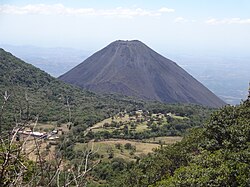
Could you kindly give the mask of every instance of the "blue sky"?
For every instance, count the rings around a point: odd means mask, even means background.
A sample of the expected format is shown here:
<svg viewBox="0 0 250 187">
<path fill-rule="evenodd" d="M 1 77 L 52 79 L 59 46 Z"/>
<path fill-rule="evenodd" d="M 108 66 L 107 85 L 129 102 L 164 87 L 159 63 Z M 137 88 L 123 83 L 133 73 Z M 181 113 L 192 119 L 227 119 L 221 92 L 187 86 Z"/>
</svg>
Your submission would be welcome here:
<svg viewBox="0 0 250 187">
<path fill-rule="evenodd" d="M 234 53 L 248 54 L 250 51 L 250 0 L 244 0 L 153 0 L 67 0 L 62 1 L 56 0 L 49 0 L 45 1 L 39 0 L 0 0 L 0 44 L 25 45 L 30 45 L 48 47 L 70 47 L 88 50 L 98 50 L 114 40 L 121 39 L 139 39 L 160 52 L 167 51 L 173 51 L 203 53 L 204 51 L 221 52 L 226 55 Z"/>
</svg>

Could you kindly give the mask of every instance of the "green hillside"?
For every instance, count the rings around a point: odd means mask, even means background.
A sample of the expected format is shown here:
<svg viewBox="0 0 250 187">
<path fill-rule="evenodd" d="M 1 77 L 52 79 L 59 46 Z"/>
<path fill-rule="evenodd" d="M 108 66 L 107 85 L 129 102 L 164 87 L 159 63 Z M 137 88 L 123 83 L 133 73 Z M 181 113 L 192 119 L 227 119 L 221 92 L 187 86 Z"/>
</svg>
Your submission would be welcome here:
<svg viewBox="0 0 250 187">
<path fill-rule="evenodd" d="M 227 106 L 212 115 L 210 121 L 206 124 L 204 128 L 194 129 L 179 143 L 161 148 L 157 150 L 152 154 L 142 159 L 131 167 L 124 167 L 122 172 L 108 174 L 113 177 L 109 178 L 110 182 L 108 186 L 127 186 L 136 187 L 149 186 L 153 187 L 178 186 L 245 186 L 249 186 L 250 182 L 250 96 L 248 100 L 238 106 Z"/>
<path fill-rule="evenodd" d="M 177 113 L 184 115 L 192 116 L 193 125 L 188 127 L 199 125 L 203 122 L 211 111 L 209 108 L 193 105 L 168 105 L 157 102 L 149 102 L 137 100 L 119 95 L 99 95 L 64 83 L 41 70 L 31 65 L 26 63 L 7 52 L 0 48 L 0 103 L 3 108 L 1 111 L 1 120 L 0 122 L 2 130 L 13 127 L 9 124 L 14 124 L 25 121 L 34 120 L 37 115 L 39 122 L 43 122 L 54 121 L 58 123 L 65 123 L 70 121 L 75 126 L 82 127 L 77 130 L 83 131 L 88 127 L 104 119 L 111 117 L 121 111 L 130 111 L 138 109 L 150 110 L 155 113 L 165 111 Z M 9 97 L 7 101 L 4 105 L 4 96 L 6 93 Z"/>
<path fill-rule="evenodd" d="M 6 186 L 14 182 L 15 177 L 19 176 L 18 171 L 24 173 L 20 178 L 20 184 L 26 185 L 29 181 L 33 181 L 34 186 L 48 186 L 53 183 L 55 187 L 57 183 L 62 186 L 68 182 L 74 186 L 80 181 L 88 186 L 139 186 L 247 186 L 250 182 L 250 159 L 249 155 L 250 135 L 250 99 L 238 106 L 226 106 L 212 115 L 209 121 L 205 122 L 214 109 L 206 108 L 201 106 L 180 104 L 168 105 L 157 102 L 146 102 L 118 95 L 98 95 L 64 83 L 35 67 L 24 62 L 1 49 L 0 54 L 0 131 L 1 135 L 6 129 L 13 129 L 14 124 L 23 124 L 31 122 L 38 116 L 39 126 L 49 122 L 54 122 L 58 124 L 72 122 L 72 127 L 53 144 L 47 141 L 48 146 L 39 149 L 45 156 L 43 161 L 30 160 L 29 156 L 22 152 L 23 142 L 14 142 L 9 140 L 7 136 L 3 136 L 0 146 L 0 170 L 5 175 L 0 175 L 0 181 Z M 181 142 L 169 145 L 163 143 L 155 144 L 159 139 L 171 134 L 184 136 Z M 110 120 L 110 125 L 117 125 L 113 127 L 96 128 L 103 119 Z M 49 153 L 54 153 L 57 159 L 61 159 L 62 163 L 54 163 L 54 159 L 46 160 Z M 117 119 L 124 120 L 122 114 L 126 118 L 139 118 L 130 123 L 124 124 Z M 83 178 L 79 171 L 83 172 L 86 166 L 91 168 Z M 100 147 L 95 151 L 88 147 L 92 143 Z M 76 182 L 72 179 L 75 175 L 71 172 L 78 172 Z M 84 165 L 81 160 L 85 158 L 89 161 Z M 185 133 L 189 128 L 194 128 L 186 135 Z M 141 111 L 142 117 L 138 117 L 138 111 Z M 107 139 L 116 137 L 121 139 L 117 140 Z M 159 147 L 152 152 L 149 146 L 153 148 Z M 30 141 L 25 147 L 33 143 Z M 4 155 L 11 155 L 10 159 Z"/>
<path fill-rule="evenodd" d="M 143 103 L 139 101 L 137 103 L 131 99 L 119 98 L 116 96 L 101 96 L 66 84 L 54 78 L 45 72 L 31 65 L 26 63 L 0 48 L 0 91 L 1 95 L 0 100 L 1 106 L 3 102 L 5 92 L 10 96 L 4 107 L 1 122 L 2 120 L 2 127 L 5 123 L 5 129 L 10 122 L 26 120 L 32 120 L 35 116 L 39 115 L 39 121 L 44 122 L 49 121 L 68 122 L 69 119 L 75 124 L 80 124 L 91 125 L 120 111 L 121 110 L 129 110 L 136 107 L 140 107 Z M 69 117 L 69 107 L 71 110 L 71 117 Z M 67 99 L 70 106 L 67 105 Z"/>
</svg>

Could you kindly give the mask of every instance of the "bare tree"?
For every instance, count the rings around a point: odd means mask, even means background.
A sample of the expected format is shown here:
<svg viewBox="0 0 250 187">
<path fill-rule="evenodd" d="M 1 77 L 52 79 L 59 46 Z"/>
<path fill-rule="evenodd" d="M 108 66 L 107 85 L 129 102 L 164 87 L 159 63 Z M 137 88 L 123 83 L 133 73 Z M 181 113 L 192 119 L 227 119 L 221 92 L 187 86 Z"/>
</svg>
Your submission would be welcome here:
<svg viewBox="0 0 250 187">
<path fill-rule="evenodd" d="M 67 161 L 61 152 L 62 147 L 67 140 L 67 135 L 62 139 L 61 146 L 53 152 L 48 152 L 51 154 L 44 155 L 45 149 L 41 147 L 44 144 L 48 144 L 47 140 L 37 137 L 33 137 L 31 133 L 21 139 L 19 138 L 21 130 L 32 125 L 33 125 L 33 131 L 36 127 L 39 119 L 39 114 L 31 121 L 29 113 L 30 109 L 28 96 L 26 92 L 25 97 L 27 112 L 27 117 L 25 121 L 21 122 L 16 118 L 15 121 L 15 126 L 12 131 L 0 132 L 0 186 L 5 187 L 23 186 L 27 187 L 36 186 L 57 187 L 66 186 L 85 186 L 87 181 L 86 180 L 87 175 L 99 162 L 91 162 L 90 157 L 98 151 L 94 149 L 94 144 L 93 142 L 91 148 L 87 148 L 82 151 L 81 157 L 78 161 L 78 163 L 74 165 Z M 2 119 L 4 112 L 5 106 L 10 96 L 6 91 L 3 97 L 4 99 L 1 108 L 0 118 L 1 116 L 0 127 L 1 125 Z M 69 101 L 67 98 L 67 104 L 69 115 L 69 122 L 71 125 L 71 113 Z M 32 160 L 28 157 L 32 154 L 36 156 Z"/>
</svg>

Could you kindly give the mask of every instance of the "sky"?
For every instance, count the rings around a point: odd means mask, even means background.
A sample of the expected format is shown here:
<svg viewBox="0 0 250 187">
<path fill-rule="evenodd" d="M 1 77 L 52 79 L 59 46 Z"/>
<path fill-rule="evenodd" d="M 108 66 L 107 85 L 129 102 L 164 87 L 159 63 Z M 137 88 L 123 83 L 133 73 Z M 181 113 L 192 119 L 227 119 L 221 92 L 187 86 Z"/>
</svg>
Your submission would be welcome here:
<svg viewBox="0 0 250 187">
<path fill-rule="evenodd" d="M 197 53 L 212 52 L 221 53 L 224 55 L 241 54 L 240 55 L 250 54 L 250 0 L 18 0 L 0 0 L 0 44 L 23 45 L 30 45 L 44 47 L 68 47 L 86 50 L 88 51 L 97 50 L 116 40 L 131 40 L 135 39 L 140 40 L 160 52 L 167 51 L 185 53 Z"/>
</svg>

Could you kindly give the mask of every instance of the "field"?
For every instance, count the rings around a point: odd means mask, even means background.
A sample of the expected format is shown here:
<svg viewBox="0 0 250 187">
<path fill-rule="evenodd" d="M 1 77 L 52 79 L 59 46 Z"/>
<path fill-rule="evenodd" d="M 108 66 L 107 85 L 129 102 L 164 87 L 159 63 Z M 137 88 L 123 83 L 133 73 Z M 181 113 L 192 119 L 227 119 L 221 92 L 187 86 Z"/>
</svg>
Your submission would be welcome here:
<svg viewBox="0 0 250 187">
<path fill-rule="evenodd" d="M 55 145 L 50 145 L 50 142 L 53 142 L 49 140 L 44 141 L 46 140 L 38 139 L 30 136 L 23 139 L 26 141 L 24 145 L 23 143 L 23 150 L 26 155 L 28 155 L 29 159 L 34 161 L 38 161 L 40 158 L 39 159 L 40 155 L 42 159 L 48 160 L 52 160 L 54 159 L 55 151 Z M 39 153 L 38 151 L 39 149 Z"/>
<path fill-rule="evenodd" d="M 102 158 L 106 159 L 110 157 L 111 154 L 113 158 L 114 157 L 117 157 L 125 159 L 134 159 L 138 157 L 144 156 L 151 152 L 155 149 L 159 147 L 160 145 L 159 141 L 160 141 L 165 144 L 172 144 L 181 140 L 183 138 L 181 137 L 158 137 L 154 139 L 146 139 L 142 141 L 127 140 L 121 139 L 112 139 L 100 141 L 96 142 L 92 141 L 88 143 L 77 143 L 74 148 L 75 151 L 80 151 L 88 148 L 89 149 L 93 148 L 93 150 L 97 152 L 100 156 Z M 128 149 L 125 147 L 129 147 Z"/>
<path fill-rule="evenodd" d="M 131 113 L 122 112 L 112 117 L 106 119 L 92 126 L 87 129 L 85 135 L 89 132 L 91 131 L 94 133 L 99 133 L 105 131 L 111 133 L 115 131 L 119 132 L 121 135 L 129 131 L 131 132 L 138 133 L 146 131 L 151 131 L 153 127 L 154 128 L 161 127 L 159 126 L 170 124 L 169 120 L 174 121 L 172 120 L 177 120 L 181 121 L 188 120 L 189 118 L 176 115 L 171 113 L 165 114 L 150 114 L 147 112 L 138 110 Z"/>
<path fill-rule="evenodd" d="M 30 125 L 31 129 L 33 126 L 34 128 L 35 126 L 34 131 L 38 131 L 43 132 L 43 131 L 47 132 L 51 131 L 55 129 L 60 129 L 64 132 L 68 132 L 69 131 L 69 127 L 68 129 L 67 124 L 60 124 L 60 126 L 58 126 L 56 122 L 50 122 L 46 123 L 42 123 L 32 124 Z"/>
<path fill-rule="evenodd" d="M 94 151 L 98 151 L 97 152 L 101 157 L 105 159 L 110 158 L 110 154 L 113 157 L 117 157 L 127 159 L 134 159 L 136 155 L 137 156 L 139 157 L 148 154 L 148 153 L 154 151 L 152 150 L 160 146 L 158 145 L 160 144 L 146 143 L 133 141 L 127 140 L 117 139 L 119 140 L 109 140 L 97 142 L 90 142 L 87 144 L 83 144 L 79 143 L 75 145 L 75 150 L 83 150 L 87 148 L 91 148 L 93 146 Z M 132 144 L 130 145 L 135 148 L 132 149 L 127 149 L 125 148 L 125 144 Z M 119 144 L 120 148 L 117 148 Z"/>
<path fill-rule="evenodd" d="M 160 146 L 163 146 L 168 144 L 172 144 L 176 142 L 181 141 L 182 137 L 180 136 L 163 136 L 148 138 L 140 139 L 125 139 L 124 140 L 122 136 L 117 138 L 108 138 L 92 139 L 87 143 L 77 143 L 74 147 L 74 151 L 83 151 L 87 149 L 92 149 L 99 156 L 98 157 L 103 159 L 116 158 L 116 157 L 126 159 L 133 160 L 139 157 L 144 156 L 151 152 Z M 153 124 L 157 126 L 162 126 L 162 124 L 168 124 L 167 115 L 161 114 L 145 114 L 141 111 L 135 111 L 133 114 L 129 113 L 120 113 L 112 117 L 106 119 L 92 126 L 85 130 L 85 137 L 89 132 L 98 133 L 107 131 L 112 134 L 114 131 L 118 131 L 121 133 L 125 132 L 125 130 L 132 132 L 140 133 L 145 131 L 150 132 Z M 34 138 L 30 137 L 27 142 L 26 147 L 27 151 L 35 149 L 35 146 L 39 145 L 42 151 L 46 159 L 49 159 L 50 155 L 45 153 L 55 153 L 55 145 L 50 145 L 51 140 L 38 140 L 39 144 L 36 143 Z M 56 122 L 50 122 L 45 124 L 39 123 L 35 125 L 31 124 L 30 128 L 40 132 L 49 132 L 61 129 L 61 132 L 67 134 L 69 130 L 68 124 L 61 124 L 59 128 Z M 35 160 L 37 157 L 37 153 L 30 151 L 29 159 Z M 173 114 L 169 114 L 172 118 L 184 121 L 185 117 L 177 116 Z"/>
<path fill-rule="evenodd" d="M 53 160 L 55 155 L 55 144 L 57 144 L 57 140 L 52 140 L 40 138 L 35 137 L 26 135 L 20 135 L 20 141 L 25 142 L 24 147 L 24 151 L 28 156 L 31 160 L 35 161 L 38 159 L 39 155 L 40 154 L 44 159 L 49 160 Z M 68 133 L 69 129 L 66 124 L 61 124 L 59 128 L 54 121 L 49 123 L 33 123 L 28 126 L 23 130 L 31 130 L 35 132 L 46 132 L 48 133 L 54 131 L 52 130 L 57 130 L 61 129 L 57 135 L 62 135 L 62 133 Z M 39 149 L 39 153 L 38 152 Z"/>
<path fill-rule="evenodd" d="M 162 137 L 158 137 L 146 139 L 143 140 L 143 142 L 152 143 L 167 144 L 172 144 L 178 142 L 182 140 L 182 137 L 180 136 L 166 136 Z"/>
</svg>

